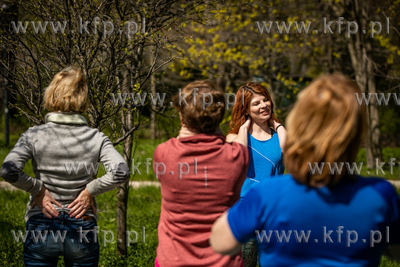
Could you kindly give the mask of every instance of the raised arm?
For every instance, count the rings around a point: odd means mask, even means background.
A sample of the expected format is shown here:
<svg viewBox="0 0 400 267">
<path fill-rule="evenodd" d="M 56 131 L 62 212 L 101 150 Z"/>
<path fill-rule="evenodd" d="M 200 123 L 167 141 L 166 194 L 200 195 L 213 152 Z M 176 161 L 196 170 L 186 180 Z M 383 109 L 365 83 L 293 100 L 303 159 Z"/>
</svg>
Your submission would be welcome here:
<svg viewBox="0 0 400 267">
<path fill-rule="evenodd" d="M 268 122 L 270 126 L 272 126 L 274 130 L 278 135 L 278 137 L 281 149 L 282 154 L 284 154 L 284 149 L 286 140 L 287 132 L 283 125 L 275 120 L 274 117 L 271 117 Z"/>
<path fill-rule="evenodd" d="M 251 123 L 251 119 L 249 117 L 246 122 L 239 128 L 239 130 L 238 134 L 228 134 L 226 140 L 226 141 L 230 143 L 232 142 L 236 142 L 241 144 L 247 147 L 248 143 L 248 138 L 247 134 Z"/>
</svg>

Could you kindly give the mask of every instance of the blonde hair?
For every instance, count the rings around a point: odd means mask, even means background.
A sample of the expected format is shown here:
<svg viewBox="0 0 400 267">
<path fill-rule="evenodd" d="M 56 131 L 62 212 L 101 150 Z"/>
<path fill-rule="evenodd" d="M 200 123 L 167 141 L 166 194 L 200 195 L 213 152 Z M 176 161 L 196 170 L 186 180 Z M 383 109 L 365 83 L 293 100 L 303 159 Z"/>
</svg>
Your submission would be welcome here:
<svg viewBox="0 0 400 267">
<path fill-rule="evenodd" d="M 77 67 L 73 66 L 70 66 L 65 68 L 61 71 L 55 75 L 52 81 L 49 86 L 45 89 L 44 98 L 44 106 L 47 110 L 51 111 L 72 112 L 84 112 L 88 109 L 89 103 L 88 92 L 88 88 L 85 77 L 81 70 Z"/>
<path fill-rule="evenodd" d="M 181 91 L 181 98 L 177 94 L 173 100 L 174 106 L 181 114 L 183 123 L 190 129 L 198 133 L 212 133 L 216 131 L 224 116 L 225 108 L 225 96 L 223 92 L 217 88 L 211 81 L 204 80 L 202 81 L 195 81 L 185 86 Z M 193 92 L 198 88 L 198 92 Z"/>
<path fill-rule="evenodd" d="M 366 130 L 366 108 L 357 104 L 354 94 L 360 94 L 362 90 L 353 82 L 341 74 L 323 76 L 317 79 L 301 92 L 297 102 L 287 118 L 287 140 L 285 146 L 284 162 L 288 171 L 295 179 L 304 184 L 315 187 L 334 184 L 344 177 L 351 179 L 355 177 L 349 174 L 345 165 L 341 172 L 329 173 L 328 162 L 332 167 L 335 163 L 339 165 L 348 162 L 354 162 Z M 317 164 L 321 166 L 322 162 L 324 165 L 321 173 L 311 173 L 311 168 Z"/>
</svg>

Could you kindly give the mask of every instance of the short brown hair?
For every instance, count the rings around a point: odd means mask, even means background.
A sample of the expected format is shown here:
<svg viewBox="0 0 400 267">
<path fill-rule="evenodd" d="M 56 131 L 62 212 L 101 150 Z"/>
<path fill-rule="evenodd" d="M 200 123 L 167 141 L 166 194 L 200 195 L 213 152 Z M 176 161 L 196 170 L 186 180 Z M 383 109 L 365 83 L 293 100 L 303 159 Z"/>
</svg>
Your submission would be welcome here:
<svg viewBox="0 0 400 267">
<path fill-rule="evenodd" d="M 44 98 L 44 106 L 47 110 L 52 111 L 71 112 L 85 112 L 89 106 L 88 89 L 87 83 L 84 75 L 78 67 L 70 66 L 63 69 L 63 70 L 56 74 L 49 86 L 45 89 Z"/>
<path fill-rule="evenodd" d="M 337 74 L 320 77 L 300 92 L 298 100 L 287 118 L 287 138 L 285 146 L 284 162 L 288 171 L 294 178 L 302 183 L 315 187 L 334 184 L 344 177 L 350 179 L 355 177 L 348 173 L 345 165 L 341 172 L 330 173 L 327 164 L 344 164 L 354 162 L 366 130 L 366 108 L 356 104 L 355 94 L 360 94 L 361 90 L 354 82 L 342 75 Z M 310 168 L 316 166 L 313 164 L 324 164 L 322 172 L 312 174 Z"/>
<path fill-rule="evenodd" d="M 181 114 L 183 123 L 190 129 L 198 133 L 214 133 L 223 119 L 225 110 L 225 100 L 224 93 L 220 90 L 210 81 L 205 80 L 203 81 L 195 81 L 185 86 L 180 92 L 181 96 L 177 95 L 173 98 L 174 106 Z"/>
</svg>

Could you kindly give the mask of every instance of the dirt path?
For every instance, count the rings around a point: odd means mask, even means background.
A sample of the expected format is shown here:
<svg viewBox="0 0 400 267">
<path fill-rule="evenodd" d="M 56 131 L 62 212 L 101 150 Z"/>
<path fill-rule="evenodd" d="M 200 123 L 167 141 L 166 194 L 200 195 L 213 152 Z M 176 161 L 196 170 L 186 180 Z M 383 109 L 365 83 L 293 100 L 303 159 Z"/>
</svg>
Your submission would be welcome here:
<svg viewBox="0 0 400 267">
<path fill-rule="evenodd" d="M 135 189 L 145 186 L 153 186 L 160 187 L 160 184 L 158 180 L 156 181 L 130 181 L 130 186 Z M 10 190 L 12 191 L 19 190 L 19 189 L 4 181 L 0 181 L 0 190 L 4 189 L 5 190 Z"/>
</svg>

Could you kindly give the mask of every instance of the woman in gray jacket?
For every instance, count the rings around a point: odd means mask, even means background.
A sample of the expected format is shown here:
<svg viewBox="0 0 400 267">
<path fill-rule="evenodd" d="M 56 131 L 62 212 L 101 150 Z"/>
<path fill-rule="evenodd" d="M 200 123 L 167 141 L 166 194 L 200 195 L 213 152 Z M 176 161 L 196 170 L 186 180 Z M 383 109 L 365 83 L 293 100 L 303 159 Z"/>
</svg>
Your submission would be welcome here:
<svg viewBox="0 0 400 267">
<path fill-rule="evenodd" d="M 1 168 L 1 176 L 14 186 L 31 193 L 25 216 L 26 228 L 29 234 L 24 244 L 24 260 L 25 266 L 57 266 L 59 256 L 64 256 L 65 266 L 97 266 L 99 258 L 99 245 L 97 239 L 97 222 L 95 196 L 113 189 L 129 180 L 130 176 L 129 167 L 108 138 L 101 132 L 88 126 L 85 117 L 80 115 L 87 110 L 89 104 L 87 83 L 83 74 L 78 67 L 67 67 L 56 75 L 45 92 L 44 99 L 44 106 L 50 111 L 45 118 L 45 124 L 29 128 L 20 138 L 13 149 L 6 157 Z M 99 162 L 106 166 L 108 171 L 105 175 L 97 179 L 91 179 L 97 172 L 96 168 Z M 35 177 L 31 177 L 22 171 L 26 162 L 31 158 Z"/>
</svg>

